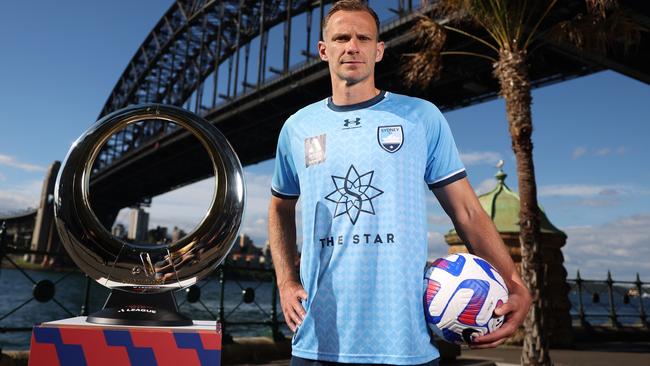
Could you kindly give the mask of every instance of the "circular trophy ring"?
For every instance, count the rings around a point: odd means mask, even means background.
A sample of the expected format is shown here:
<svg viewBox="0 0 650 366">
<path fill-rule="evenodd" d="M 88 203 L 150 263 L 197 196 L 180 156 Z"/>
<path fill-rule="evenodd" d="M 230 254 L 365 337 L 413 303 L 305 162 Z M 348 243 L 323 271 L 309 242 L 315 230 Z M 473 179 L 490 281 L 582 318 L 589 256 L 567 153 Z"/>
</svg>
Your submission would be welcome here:
<svg viewBox="0 0 650 366">
<path fill-rule="evenodd" d="M 55 189 L 55 221 L 63 244 L 72 259 L 85 273 L 106 287 L 140 293 L 153 293 L 179 289 L 191 286 L 214 270 L 224 259 L 236 240 L 243 217 L 245 190 L 242 167 L 236 154 L 224 136 L 212 125 L 197 115 L 177 107 L 155 104 L 128 107 L 114 112 L 102 118 L 77 139 L 70 149 L 57 178 Z M 90 177 L 94 163 L 103 146 L 114 133 L 133 123 L 147 120 L 164 120 L 182 126 L 197 138 L 207 151 L 214 170 L 214 194 L 207 213 L 195 229 L 179 241 L 169 244 L 155 244 L 131 243 L 115 237 L 101 224 L 91 208 L 89 198 Z"/>
</svg>

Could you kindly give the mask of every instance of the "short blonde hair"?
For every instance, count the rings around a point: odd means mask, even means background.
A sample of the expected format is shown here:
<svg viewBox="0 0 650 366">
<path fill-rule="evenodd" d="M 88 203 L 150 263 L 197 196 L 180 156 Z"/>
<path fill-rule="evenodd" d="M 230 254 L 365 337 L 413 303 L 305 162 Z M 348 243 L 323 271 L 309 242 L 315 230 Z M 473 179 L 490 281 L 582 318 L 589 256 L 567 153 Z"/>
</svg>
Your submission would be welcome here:
<svg viewBox="0 0 650 366">
<path fill-rule="evenodd" d="M 378 16 L 374 10 L 368 5 L 366 1 L 358 0 L 339 0 L 330 8 L 327 14 L 324 18 L 321 26 L 322 32 L 324 35 L 327 24 L 329 20 L 333 14 L 339 11 L 363 11 L 368 13 L 374 18 L 377 30 L 377 39 L 379 39 L 379 32 L 380 24 Z"/>
</svg>

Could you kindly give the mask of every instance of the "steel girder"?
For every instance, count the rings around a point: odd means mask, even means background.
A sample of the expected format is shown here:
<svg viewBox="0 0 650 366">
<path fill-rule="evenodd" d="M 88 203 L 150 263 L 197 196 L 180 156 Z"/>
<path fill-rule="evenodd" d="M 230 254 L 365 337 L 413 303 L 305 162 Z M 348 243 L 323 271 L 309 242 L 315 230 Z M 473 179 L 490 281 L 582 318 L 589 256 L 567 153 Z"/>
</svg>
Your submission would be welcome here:
<svg viewBox="0 0 650 366">
<path fill-rule="evenodd" d="M 157 102 L 182 106 L 204 116 L 214 123 L 241 109 L 242 102 L 250 99 L 265 100 L 269 92 L 280 92 L 274 84 L 283 85 L 292 80 L 292 73 L 306 67 L 314 73 L 313 62 L 298 66 L 289 64 L 289 51 L 292 46 L 291 19 L 307 12 L 310 20 L 313 10 L 320 8 L 318 13 L 322 17 L 324 5 L 332 2 L 327 0 L 213 0 L 177 1 L 160 20 L 131 60 L 108 99 L 100 116 L 131 104 Z M 497 95 L 497 88 L 489 70 L 482 72 L 483 65 L 473 65 L 456 58 L 454 64 L 446 65 L 446 74 L 433 89 L 418 93 L 424 98 L 434 100 L 443 109 L 460 107 L 493 98 Z M 593 72 L 603 68 L 611 68 L 641 80 L 650 80 L 650 73 L 643 57 L 633 65 L 612 64 L 612 59 L 589 58 L 586 54 L 570 49 L 559 49 L 558 45 L 549 45 L 548 49 L 567 56 L 570 60 L 562 59 L 568 66 L 548 65 L 542 67 L 557 69 L 535 75 L 533 70 L 533 85 L 542 85 Z M 120 160 L 129 159 L 143 147 L 154 144 L 163 136 L 175 131 L 174 126 L 158 121 L 129 126 L 107 142 L 96 163 L 96 169 L 101 170 Z M 284 36 L 282 48 L 282 68 L 269 70 L 279 75 L 266 79 L 266 51 L 269 29 L 284 22 Z M 252 41 L 259 36 L 259 42 L 257 83 L 250 84 L 246 76 L 249 62 L 244 62 L 243 82 L 239 78 L 240 52 L 247 59 Z M 405 20 L 413 16 L 412 10 L 419 5 L 419 1 L 396 0 L 396 9 L 390 9 Z M 227 75 L 229 81 L 224 94 L 219 94 L 216 70 L 227 60 L 229 68 Z M 650 9 L 631 1 L 621 1 L 632 8 L 646 25 Z M 392 90 L 400 91 L 402 86 L 381 76 L 382 65 L 378 65 L 378 81 Z M 573 14 L 578 6 L 584 6 L 582 0 L 574 0 L 563 4 L 567 14 Z M 405 29 L 390 25 L 385 30 L 395 29 L 402 33 L 389 37 L 404 38 Z M 211 100 L 203 100 L 203 88 L 211 88 Z M 549 55 L 539 52 L 541 61 L 556 58 L 555 54 Z M 211 85 L 203 85 L 210 74 L 214 74 Z M 303 54 L 308 62 L 312 57 L 306 49 Z M 465 48 L 466 44 L 464 40 L 453 47 Z M 399 61 L 395 59 L 383 61 L 394 65 Z M 305 32 L 312 31 L 309 25 Z"/>
<path fill-rule="evenodd" d="M 142 44 L 125 69 L 104 106 L 99 117 L 132 104 L 154 102 L 182 106 L 194 95 L 193 104 L 185 107 L 201 115 L 205 112 L 203 97 L 204 81 L 213 73 L 212 97 L 208 109 L 212 109 L 217 105 L 219 97 L 227 101 L 249 88 L 258 87 L 265 82 L 266 49 L 268 41 L 268 31 L 274 26 L 285 22 L 282 70 L 270 69 L 280 75 L 288 72 L 291 37 L 291 18 L 307 12 L 310 20 L 312 10 L 320 8 L 321 19 L 324 5 L 333 1 L 329 0 L 312 1 L 306 0 L 187 0 L 175 2 L 161 19 Z M 174 130 L 174 126 L 160 122 L 154 125 L 150 123 L 129 126 L 109 140 L 106 144 L 95 165 L 95 169 L 99 170 L 109 165 L 117 159 L 151 139 Z M 238 91 L 240 51 L 245 50 L 248 59 L 251 40 L 260 36 L 260 45 L 257 84 L 250 84 L 244 77 L 243 86 Z M 224 61 L 229 61 L 228 86 L 224 95 L 218 93 L 218 68 Z M 235 61 L 234 82 L 231 88 L 233 57 Z M 245 75 L 249 66 L 247 59 Z M 311 22 L 307 31 L 311 33 Z"/>
</svg>

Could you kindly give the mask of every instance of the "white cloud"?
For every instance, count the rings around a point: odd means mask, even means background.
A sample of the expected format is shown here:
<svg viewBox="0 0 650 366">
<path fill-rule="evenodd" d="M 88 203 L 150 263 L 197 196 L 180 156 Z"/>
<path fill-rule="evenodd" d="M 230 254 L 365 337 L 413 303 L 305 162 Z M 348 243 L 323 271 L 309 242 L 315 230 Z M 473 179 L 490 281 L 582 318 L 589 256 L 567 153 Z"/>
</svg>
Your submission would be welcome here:
<svg viewBox="0 0 650 366">
<path fill-rule="evenodd" d="M 430 224 L 441 225 L 448 226 L 450 229 L 453 225 L 451 220 L 446 214 L 440 215 L 436 214 L 432 212 L 429 212 L 427 217 L 429 225 Z"/>
<path fill-rule="evenodd" d="M 448 248 L 443 236 L 451 229 L 454 227 L 452 222 L 448 215 L 446 214 L 433 194 L 429 194 L 426 196 L 427 204 L 427 224 L 428 228 L 427 232 L 428 248 L 428 259 L 432 260 L 446 255 Z"/>
<path fill-rule="evenodd" d="M 163 226 L 171 230 L 175 225 L 189 233 L 203 218 L 207 211 L 214 193 L 214 178 L 209 178 L 204 180 L 191 184 L 153 198 L 151 207 L 145 209 L 150 215 L 149 227 Z M 240 232 L 249 235 L 254 241 L 256 245 L 263 245 L 267 238 L 267 212 L 270 199 L 270 189 L 271 175 L 257 174 L 245 171 L 246 195 L 246 207 Z M 128 209 L 123 209 L 118 216 L 117 221 L 128 225 L 129 217 Z"/>
<path fill-rule="evenodd" d="M 539 197 L 558 197 L 574 199 L 570 201 L 566 201 L 567 204 L 590 207 L 592 208 L 609 207 L 620 205 L 631 197 L 637 198 L 650 195 L 650 189 L 633 184 L 598 185 L 580 184 L 567 184 L 563 185 L 555 185 L 539 186 L 538 191 Z"/>
<path fill-rule="evenodd" d="M 0 215 L 10 214 L 24 210 L 28 208 L 37 208 L 43 182 L 39 180 L 33 180 L 35 181 L 28 182 L 20 187 L 16 188 L 16 187 L 0 190 Z"/>
<path fill-rule="evenodd" d="M 489 178 L 491 179 L 486 179 L 481 182 L 478 186 L 474 187 L 475 191 L 477 195 L 481 195 L 491 191 L 492 190 L 496 187 L 496 180 L 493 178 Z"/>
<path fill-rule="evenodd" d="M 180 188 L 153 198 L 151 207 L 146 210 L 150 215 L 150 220 L 149 227 L 164 226 L 171 230 L 175 225 L 188 232 L 196 227 L 206 214 L 212 199 L 214 192 L 214 181 L 212 177 Z"/>
<path fill-rule="evenodd" d="M 570 227 L 565 230 L 568 237 L 567 243 L 562 249 L 565 260 L 564 265 L 570 278 L 575 278 L 577 269 L 583 278 L 602 280 L 606 278 L 609 269 L 614 279 L 621 281 L 635 279 L 636 273 L 640 274 L 642 280 L 650 281 L 650 246 L 647 242 L 650 238 L 650 214 L 627 217 L 612 221 L 600 226 L 590 226 Z M 428 243 L 428 259 L 433 259 L 447 255 L 449 246 L 444 240 L 444 232 L 431 230 L 427 233 Z"/>
<path fill-rule="evenodd" d="M 598 150 L 595 153 L 596 156 L 603 156 L 610 155 L 612 151 L 610 148 L 602 148 Z"/>
<path fill-rule="evenodd" d="M 431 260 L 442 257 L 447 256 L 448 246 L 444 239 L 444 234 L 439 232 L 433 231 L 427 232 L 428 246 L 428 259 Z"/>
<path fill-rule="evenodd" d="M 572 157 L 574 160 L 588 154 L 592 156 L 596 156 L 599 157 L 612 155 L 616 154 L 617 155 L 623 155 L 628 152 L 628 148 L 624 146 L 614 147 L 604 147 L 594 150 L 592 150 L 590 154 L 588 149 L 582 146 L 580 146 L 575 148 L 572 154 Z"/>
<path fill-rule="evenodd" d="M 128 231 L 129 223 L 129 208 L 124 208 L 119 211 L 119 212 L 115 221 L 114 225 L 118 224 L 119 223 L 125 226 L 125 227 Z"/>
<path fill-rule="evenodd" d="M 160 226 L 167 227 L 170 233 L 175 225 L 187 232 L 191 231 L 200 221 L 208 210 L 214 190 L 213 186 L 213 178 L 209 178 L 153 198 L 151 207 L 145 209 L 150 215 L 149 228 Z M 271 196 L 270 190 L 271 182 L 271 175 L 253 173 L 245 169 L 246 199 L 245 211 L 240 233 L 250 236 L 256 246 L 264 246 L 268 238 L 268 208 Z M 300 247 L 301 237 L 301 217 L 300 200 L 296 207 L 297 240 Z M 120 211 L 116 220 L 128 227 L 129 217 L 129 208 Z"/>
<path fill-rule="evenodd" d="M 611 197 L 620 195 L 635 194 L 644 194 L 646 190 L 630 185 L 597 185 L 575 184 L 566 184 L 562 185 L 545 185 L 539 187 L 539 196 L 567 196 L 584 197 L 607 196 Z"/>
<path fill-rule="evenodd" d="M 46 171 L 46 168 L 39 165 L 24 163 L 17 161 L 14 157 L 7 155 L 0 154 L 0 165 L 3 165 L 11 167 L 30 172 L 42 171 L 42 172 Z"/>
<path fill-rule="evenodd" d="M 650 236 L 650 215 L 644 214 L 621 218 L 600 226 L 592 226 L 570 227 L 565 230 L 568 236 L 567 243 L 563 250 L 565 258 L 565 265 L 569 278 L 574 278 L 578 268 L 582 276 L 586 278 L 604 280 L 609 269 L 612 273 L 614 280 L 633 280 L 638 272 L 643 280 L 650 280 L 650 247 L 648 243 Z"/>
<path fill-rule="evenodd" d="M 247 194 L 246 211 L 242 225 L 241 232 L 249 236 L 257 246 L 264 246 L 268 239 L 268 209 L 271 197 L 271 182 L 272 176 L 269 174 L 259 174 L 250 172 L 245 170 L 245 175 L 247 190 Z M 302 237 L 302 216 L 300 200 L 298 200 L 295 213 L 296 219 L 296 240 L 299 248 L 301 247 Z"/>
<path fill-rule="evenodd" d="M 271 184 L 271 175 L 253 173 L 249 171 L 245 171 L 245 175 L 247 191 L 246 201 L 246 209 L 243 223 L 242 224 L 241 232 L 246 234 L 251 238 L 257 246 L 263 246 L 268 238 L 268 209 L 271 196 L 270 190 Z"/>
<path fill-rule="evenodd" d="M 468 166 L 471 165 L 477 165 L 482 164 L 495 165 L 499 160 L 503 160 L 501 154 L 497 152 L 487 151 L 481 152 L 474 152 L 460 153 L 460 157 L 463 163 Z"/>
<path fill-rule="evenodd" d="M 574 160 L 586 154 L 587 150 L 585 147 L 579 146 L 581 147 L 576 147 L 573 152 L 572 157 Z"/>
<path fill-rule="evenodd" d="M 427 208 L 427 221 L 429 226 L 442 226 L 450 228 L 453 226 L 450 219 L 443 210 L 435 195 L 431 193 L 427 189 L 427 193 L 425 197 Z"/>
<path fill-rule="evenodd" d="M 620 202 L 619 200 L 609 199 L 584 199 L 576 202 L 579 205 L 591 207 L 609 207 L 614 206 L 619 204 Z"/>
</svg>

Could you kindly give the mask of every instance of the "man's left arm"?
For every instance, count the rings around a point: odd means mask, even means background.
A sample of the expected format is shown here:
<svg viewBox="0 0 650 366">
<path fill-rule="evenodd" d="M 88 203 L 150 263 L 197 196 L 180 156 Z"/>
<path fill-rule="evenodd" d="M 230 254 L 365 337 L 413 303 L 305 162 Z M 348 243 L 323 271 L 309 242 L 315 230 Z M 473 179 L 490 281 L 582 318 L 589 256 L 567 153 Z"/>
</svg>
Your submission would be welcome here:
<svg viewBox="0 0 650 366">
<path fill-rule="evenodd" d="M 483 258 L 495 267 L 505 281 L 509 291 L 509 301 L 495 310 L 495 316 L 506 315 L 506 320 L 502 327 L 490 334 L 478 337 L 472 343 L 472 348 L 489 348 L 498 346 L 514 333 L 523 322 L 531 305 L 531 296 L 517 271 L 508 251 L 492 221 L 481 206 L 467 178 L 464 178 L 439 188 L 434 188 L 433 192 L 443 208 L 452 220 L 458 234 L 465 243 L 469 243 L 468 249 L 474 254 Z"/>
</svg>

